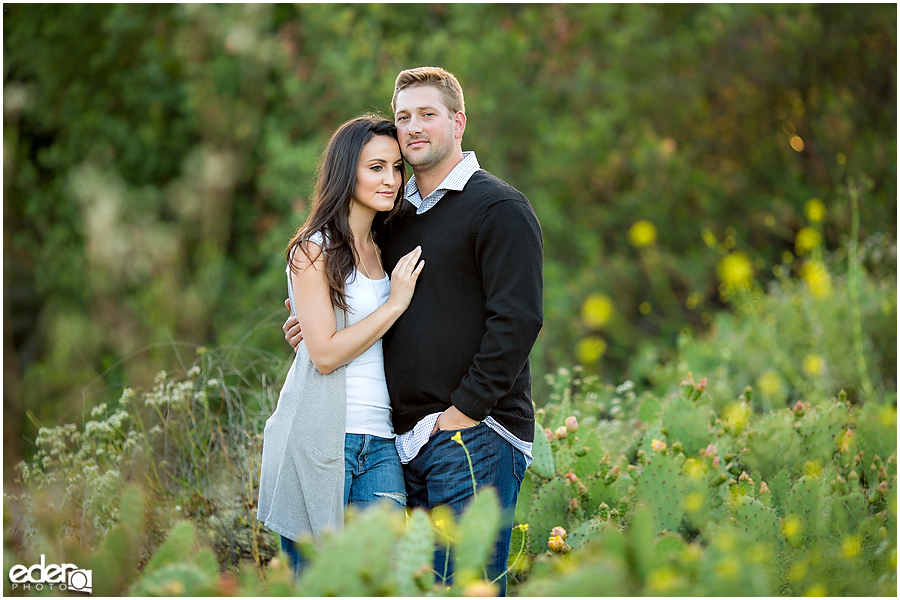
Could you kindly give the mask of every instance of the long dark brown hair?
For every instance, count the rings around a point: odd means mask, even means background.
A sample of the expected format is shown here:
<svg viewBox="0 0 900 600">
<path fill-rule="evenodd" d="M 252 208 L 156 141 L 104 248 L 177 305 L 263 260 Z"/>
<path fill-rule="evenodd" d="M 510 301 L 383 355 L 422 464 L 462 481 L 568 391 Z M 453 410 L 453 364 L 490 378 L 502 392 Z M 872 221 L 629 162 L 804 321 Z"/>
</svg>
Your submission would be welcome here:
<svg viewBox="0 0 900 600">
<path fill-rule="evenodd" d="M 377 115 L 365 115 L 346 122 L 336 130 L 329 141 L 318 169 L 318 175 L 310 215 L 293 236 L 286 250 L 286 259 L 294 272 L 294 266 L 291 262 L 292 249 L 298 244 L 312 263 L 313 259 L 301 242 L 307 240 L 317 232 L 322 232 L 325 239 L 325 272 L 329 284 L 332 303 L 344 310 L 349 310 L 345 297 L 345 282 L 359 262 L 349 221 L 350 208 L 355 191 L 359 159 L 362 149 L 374 136 L 383 135 L 397 140 L 397 130 L 392 122 Z M 401 185 L 392 210 L 388 213 L 377 213 L 372 228 L 374 237 L 381 232 L 402 209 L 405 178 L 405 170 L 401 168 Z"/>
</svg>

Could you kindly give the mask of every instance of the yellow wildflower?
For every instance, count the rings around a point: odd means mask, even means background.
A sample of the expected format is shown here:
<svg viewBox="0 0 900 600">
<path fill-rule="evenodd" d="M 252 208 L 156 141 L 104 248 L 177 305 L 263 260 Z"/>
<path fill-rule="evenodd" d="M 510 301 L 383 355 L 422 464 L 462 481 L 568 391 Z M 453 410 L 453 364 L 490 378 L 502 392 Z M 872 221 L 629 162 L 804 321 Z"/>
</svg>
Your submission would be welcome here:
<svg viewBox="0 0 900 600">
<path fill-rule="evenodd" d="M 801 255 L 810 252 L 820 244 L 822 240 L 821 235 L 817 230 L 809 227 L 803 227 L 797 233 L 795 239 L 795 250 L 797 255 Z"/>
<path fill-rule="evenodd" d="M 650 246 L 655 243 L 657 236 L 657 231 L 655 226 L 650 222 L 646 220 L 639 220 L 631 226 L 628 232 L 629 241 L 634 246 L 638 248 Z"/>
<path fill-rule="evenodd" d="M 721 578 L 727 580 L 735 580 L 740 572 L 741 570 L 741 564 L 735 557 L 727 557 L 718 562 L 715 567 L 716 574 Z"/>
<path fill-rule="evenodd" d="M 759 376 L 757 380 L 757 387 L 764 395 L 772 396 L 781 392 L 783 384 L 781 377 L 775 370 L 768 370 Z"/>
<path fill-rule="evenodd" d="M 680 579 L 677 572 L 671 567 L 667 566 L 663 566 L 652 571 L 647 578 L 647 582 L 648 590 L 654 593 L 652 595 L 665 595 L 675 590 L 680 584 Z"/>
<path fill-rule="evenodd" d="M 859 555 L 861 548 L 861 541 L 859 537 L 855 535 L 851 535 L 844 539 L 842 546 L 842 553 L 845 558 L 851 559 Z"/>
<path fill-rule="evenodd" d="M 688 458 L 684 464 L 683 470 L 691 480 L 698 481 L 705 475 L 706 470 L 701 462 L 694 458 Z"/>
<path fill-rule="evenodd" d="M 463 597 L 496 597 L 499 591 L 498 587 L 493 583 L 483 580 L 477 580 L 466 584 L 463 590 Z"/>
<path fill-rule="evenodd" d="M 806 475 L 810 477 L 818 479 L 823 469 L 823 467 L 820 461 L 816 459 L 808 461 L 804 464 L 804 470 Z"/>
<path fill-rule="evenodd" d="M 821 375 L 824 371 L 825 362 L 821 355 L 815 354 L 806 355 L 803 360 L 802 366 L 803 372 L 809 377 Z"/>
<path fill-rule="evenodd" d="M 684 502 L 684 508 L 689 512 L 694 513 L 698 511 L 703 507 L 704 499 L 702 493 L 696 491 L 686 495 Z"/>
<path fill-rule="evenodd" d="M 740 402 L 728 404 L 723 411 L 723 419 L 727 427 L 736 433 L 740 433 L 747 424 L 752 411 L 746 403 Z"/>
<path fill-rule="evenodd" d="M 828 596 L 827 588 L 821 583 L 815 583 L 808 589 L 805 595 L 807 597 L 821 597 Z"/>
<path fill-rule="evenodd" d="M 795 583 L 798 583 L 802 581 L 806 578 L 808 571 L 808 566 L 806 561 L 801 560 L 794 563 L 790 566 L 788 573 L 789 580 Z"/>
<path fill-rule="evenodd" d="M 805 203 L 804 210 L 807 217 L 810 221 L 817 222 L 822 221 L 826 213 L 826 209 L 824 203 L 817 198 L 812 198 Z"/>
<path fill-rule="evenodd" d="M 577 358 L 581 364 L 589 365 L 597 362 L 603 355 L 607 348 L 607 344 L 602 338 L 594 336 L 590 336 L 583 339 L 576 345 L 575 352 Z"/>
<path fill-rule="evenodd" d="M 717 269 L 717 273 L 719 278 L 728 289 L 739 289 L 749 287 L 754 275 L 754 268 L 752 262 L 747 255 L 740 251 L 736 251 L 728 254 L 719 261 Z"/>
<path fill-rule="evenodd" d="M 788 540 L 793 539 L 802 533 L 803 527 L 803 523 L 798 516 L 792 514 L 786 517 L 781 526 L 782 532 Z"/>
<path fill-rule="evenodd" d="M 604 326 L 609 320 L 612 315 L 614 307 L 612 302 L 608 296 L 598 293 L 591 293 L 585 301 L 582 307 L 582 319 L 586 325 L 590 327 L 599 328 Z"/>
</svg>

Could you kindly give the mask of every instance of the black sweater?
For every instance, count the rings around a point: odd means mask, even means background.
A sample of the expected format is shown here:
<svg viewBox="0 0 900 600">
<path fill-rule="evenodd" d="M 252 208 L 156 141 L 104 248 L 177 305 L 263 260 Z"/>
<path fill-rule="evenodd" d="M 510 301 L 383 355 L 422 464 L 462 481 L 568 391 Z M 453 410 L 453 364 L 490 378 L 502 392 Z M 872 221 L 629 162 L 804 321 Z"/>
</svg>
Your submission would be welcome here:
<svg viewBox="0 0 900 600">
<path fill-rule="evenodd" d="M 534 418 L 528 357 L 543 322 L 542 238 L 539 223 L 525 195 L 482 169 L 472 176 L 462 191 L 450 191 L 433 207 L 419 216 L 412 209 L 393 223 L 383 244 L 384 264 L 389 273 L 400 258 L 420 244 L 425 264 L 409 307 L 383 338 L 386 378 L 393 411 L 393 425 L 398 435 L 410 431 L 423 416 L 449 408 L 451 404 L 473 419 L 481 420 L 490 415 L 520 440 L 533 442 Z"/>
</svg>

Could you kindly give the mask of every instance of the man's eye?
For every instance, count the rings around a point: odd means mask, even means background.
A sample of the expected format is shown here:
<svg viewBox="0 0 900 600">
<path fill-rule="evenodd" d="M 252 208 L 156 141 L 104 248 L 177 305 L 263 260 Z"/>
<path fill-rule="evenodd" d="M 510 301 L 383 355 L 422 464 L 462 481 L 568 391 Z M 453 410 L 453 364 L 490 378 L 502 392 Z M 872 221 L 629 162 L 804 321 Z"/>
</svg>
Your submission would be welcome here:
<svg viewBox="0 0 900 600">
<path fill-rule="evenodd" d="M 401 116 L 397 118 L 396 121 L 404 121 L 408 119 L 408 117 L 406 116 Z"/>
</svg>

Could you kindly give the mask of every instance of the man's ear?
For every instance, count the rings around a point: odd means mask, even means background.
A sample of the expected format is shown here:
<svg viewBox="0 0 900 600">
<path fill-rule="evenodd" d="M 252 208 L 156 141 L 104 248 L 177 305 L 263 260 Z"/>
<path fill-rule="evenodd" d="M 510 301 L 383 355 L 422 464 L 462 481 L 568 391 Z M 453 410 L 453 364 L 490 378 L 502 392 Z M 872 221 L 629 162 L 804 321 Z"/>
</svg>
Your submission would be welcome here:
<svg viewBox="0 0 900 600">
<path fill-rule="evenodd" d="M 457 111 L 454 116 L 454 138 L 460 140 L 463 136 L 466 125 L 466 114 L 460 111 Z"/>
</svg>

